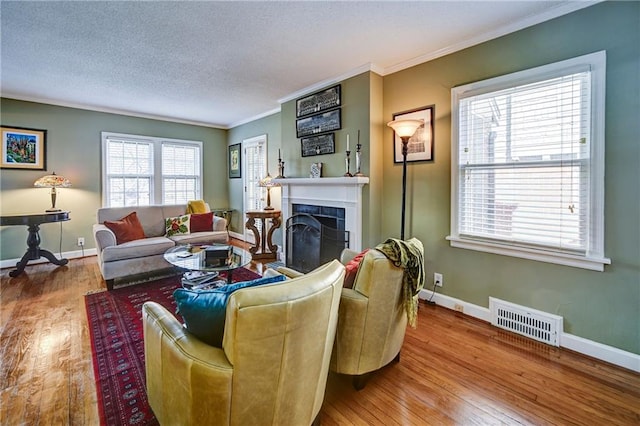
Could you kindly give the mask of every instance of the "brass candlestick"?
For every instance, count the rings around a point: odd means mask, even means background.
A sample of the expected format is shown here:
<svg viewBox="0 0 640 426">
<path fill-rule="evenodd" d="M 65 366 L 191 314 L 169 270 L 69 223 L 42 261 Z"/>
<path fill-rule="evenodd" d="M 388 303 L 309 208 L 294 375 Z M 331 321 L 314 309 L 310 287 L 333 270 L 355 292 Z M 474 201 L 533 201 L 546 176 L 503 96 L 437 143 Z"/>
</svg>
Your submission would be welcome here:
<svg viewBox="0 0 640 426">
<path fill-rule="evenodd" d="M 346 173 L 342 176 L 347 177 L 353 177 L 353 176 L 350 172 L 350 155 L 351 151 L 347 149 L 346 154 L 346 159 L 345 163 L 346 167 Z"/>
</svg>

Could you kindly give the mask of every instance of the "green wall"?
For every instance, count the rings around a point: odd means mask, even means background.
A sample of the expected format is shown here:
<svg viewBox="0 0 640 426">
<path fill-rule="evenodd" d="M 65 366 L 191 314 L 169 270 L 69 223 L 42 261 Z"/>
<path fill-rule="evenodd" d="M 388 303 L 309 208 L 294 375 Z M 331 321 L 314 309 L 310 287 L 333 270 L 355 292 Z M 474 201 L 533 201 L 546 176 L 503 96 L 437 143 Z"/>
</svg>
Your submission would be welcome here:
<svg viewBox="0 0 640 426">
<path fill-rule="evenodd" d="M 273 176 L 277 175 L 278 167 L 278 149 L 282 147 L 281 140 L 281 113 L 276 113 L 265 117 L 230 129 L 228 133 L 228 145 L 242 143 L 243 140 L 266 134 L 267 136 L 267 164 L 269 173 Z M 244 234 L 245 230 L 244 226 L 245 220 L 241 216 L 243 211 L 244 191 L 242 183 L 242 179 L 229 179 L 229 199 L 231 208 L 235 210 L 232 222 L 231 230 L 240 234 Z M 272 188 L 271 193 L 272 205 L 276 208 L 280 209 L 280 192 L 279 188 Z M 280 232 L 274 233 L 273 242 L 280 245 L 277 241 L 281 240 Z"/>
<path fill-rule="evenodd" d="M 391 120 L 392 113 L 431 104 L 436 106 L 434 163 L 412 163 L 409 168 L 408 219 L 408 235 L 420 238 L 425 244 L 429 287 L 435 270 L 444 274 L 444 294 L 487 308 L 491 296 L 563 316 L 565 332 L 635 353 L 640 353 L 640 169 L 640 11 L 639 2 L 606 2 L 384 77 L 384 116 Z M 451 248 L 445 238 L 449 233 L 450 203 L 451 87 L 578 56 L 600 50 L 607 51 L 606 124 L 606 160 L 605 255 L 613 260 L 603 273 L 460 249 Z M 400 206 L 401 170 L 393 165 L 391 147 L 385 144 L 384 197 L 386 206 Z M 399 208 L 384 210 L 383 233 L 390 235 L 396 233 Z M 391 129 L 385 129 L 385 138 L 391 138 Z"/>
<path fill-rule="evenodd" d="M 3 98 L 0 105 L 1 121 L 3 125 L 43 129 L 47 129 L 47 171 L 4 169 L 0 171 L 0 211 L 4 214 L 14 214 L 26 212 L 42 212 L 50 206 L 49 189 L 33 188 L 34 180 L 53 171 L 70 179 L 72 187 L 58 190 L 57 207 L 71 211 L 71 220 L 62 224 L 62 252 L 80 250 L 76 245 L 77 237 L 85 237 L 85 249 L 95 248 L 91 229 L 101 204 L 101 131 L 203 141 L 204 154 L 203 197 L 213 206 L 227 207 L 228 201 L 226 153 L 226 130 L 174 123 L 14 100 Z M 0 227 L 0 260 L 21 258 L 26 249 L 26 228 L 18 226 Z M 59 253 L 60 226 L 56 224 L 44 224 L 40 231 L 43 248 Z"/>
</svg>

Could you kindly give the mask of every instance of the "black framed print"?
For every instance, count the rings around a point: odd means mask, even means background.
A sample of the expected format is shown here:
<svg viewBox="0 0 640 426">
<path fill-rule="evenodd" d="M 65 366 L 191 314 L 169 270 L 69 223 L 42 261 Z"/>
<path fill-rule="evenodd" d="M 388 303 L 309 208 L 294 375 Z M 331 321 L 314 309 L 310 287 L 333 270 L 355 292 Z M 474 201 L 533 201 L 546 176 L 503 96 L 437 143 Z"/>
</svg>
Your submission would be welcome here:
<svg viewBox="0 0 640 426">
<path fill-rule="evenodd" d="M 431 105 L 411 110 L 393 114 L 393 120 L 408 119 L 422 119 L 424 124 L 416 130 L 415 134 L 409 139 L 408 146 L 407 162 L 426 161 L 433 161 L 434 122 L 435 105 Z M 394 163 L 403 163 L 402 148 L 402 141 L 394 132 L 393 136 L 394 156 Z"/>
<path fill-rule="evenodd" d="M 229 178 L 241 178 L 241 144 L 235 144 L 229 146 L 228 160 L 229 164 Z"/>
<path fill-rule="evenodd" d="M 314 114 L 341 106 L 341 85 L 337 85 L 332 87 L 319 91 L 296 100 L 296 118 L 300 118 L 309 115 Z"/>
<path fill-rule="evenodd" d="M 302 157 L 305 157 L 318 155 L 331 154 L 335 153 L 335 133 L 326 133 L 328 134 L 317 135 L 301 138 L 301 151 Z"/>
<path fill-rule="evenodd" d="M 341 109 L 340 108 L 300 119 L 296 121 L 296 126 L 297 138 L 338 130 L 341 128 Z"/>
</svg>

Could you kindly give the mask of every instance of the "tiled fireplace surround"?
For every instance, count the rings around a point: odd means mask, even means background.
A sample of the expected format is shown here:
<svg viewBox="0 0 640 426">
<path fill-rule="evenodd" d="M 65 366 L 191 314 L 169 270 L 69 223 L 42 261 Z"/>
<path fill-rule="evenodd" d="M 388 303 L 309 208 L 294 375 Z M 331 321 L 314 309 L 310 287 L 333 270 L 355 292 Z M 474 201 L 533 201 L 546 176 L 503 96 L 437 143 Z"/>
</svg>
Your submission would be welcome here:
<svg viewBox="0 0 640 426">
<path fill-rule="evenodd" d="M 286 221 L 292 214 L 294 204 L 301 204 L 345 208 L 345 230 L 349 231 L 349 247 L 360 252 L 362 245 L 362 216 L 363 212 L 362 195 L 362 187 L 370 182 L 368 177 L 329 177 L 327 178 L 284 178 L 274 180 L 282 186 L 282 222 L 286 227 Z M 286 241 L 284 241 L 284 253 L 286 254 Z"/>
</svg>

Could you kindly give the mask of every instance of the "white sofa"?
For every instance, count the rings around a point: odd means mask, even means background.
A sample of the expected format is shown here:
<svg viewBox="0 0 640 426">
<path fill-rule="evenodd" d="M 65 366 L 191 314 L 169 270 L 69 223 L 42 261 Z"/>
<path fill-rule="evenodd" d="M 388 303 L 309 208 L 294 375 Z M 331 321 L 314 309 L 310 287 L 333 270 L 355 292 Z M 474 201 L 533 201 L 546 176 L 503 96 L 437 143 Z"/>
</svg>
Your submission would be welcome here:
<svg viewBox="0 0 640 426">
<path fill-rule="evenodd" d="M 228 232 L 226 228 L 226 220 L 220 217 L 214 216 L 212 231 L 175 235 L 168 238 L 165 234 L 165 218 L 178 216 L 186 214 L 186 205 L 155 205 L 153 206 L 140 206 L 109 208 L 100 208 L 97 212 L 97 223 L 92 226 L 100 269 L 108 289 L 112 290 L 116 279 L 172 267 L 163 257 L 166 250 L 178 244 L 228 243 Z M 142 226 L 146 238 L 127 242 L 122 244 L 117 244 L 115 234 L 104 225 L 104 221 L 117 221 L 135 211 Z"/>
</svg>

